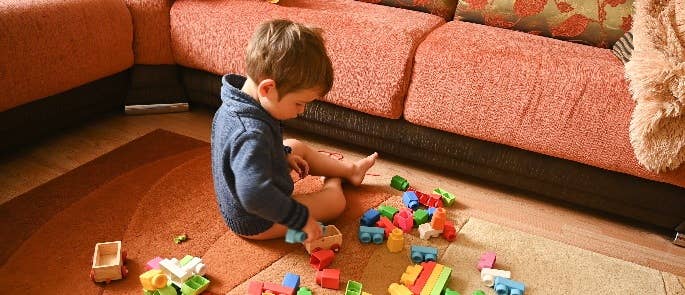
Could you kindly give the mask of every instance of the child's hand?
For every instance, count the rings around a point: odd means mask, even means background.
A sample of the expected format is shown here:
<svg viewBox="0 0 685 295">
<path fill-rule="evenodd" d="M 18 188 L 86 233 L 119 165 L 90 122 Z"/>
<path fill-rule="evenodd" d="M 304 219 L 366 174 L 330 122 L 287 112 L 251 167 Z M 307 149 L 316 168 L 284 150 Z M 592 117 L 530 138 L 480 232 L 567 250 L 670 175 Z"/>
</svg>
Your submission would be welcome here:
<svg viewBox="0 0 685 295">
<path fill-rule="evenodd" d="M 287 159 L 289 164 L 290 168 L 297 172 L 300 178 L 301 179 L 309 175 L 309 166 L 307 162 L 301 156 L 297 155 L 290 154 Z"/>
<path fill-rule="evenodd" d="M 311 242 L 319 239 L 323 236 L 321 224 L 314 219 L 315 218 L 310 217 L 307 222 L 306 224 L 302 229 L 303 232 L 307 234 L 307 238 L 304 242 Z"/>
</svg>

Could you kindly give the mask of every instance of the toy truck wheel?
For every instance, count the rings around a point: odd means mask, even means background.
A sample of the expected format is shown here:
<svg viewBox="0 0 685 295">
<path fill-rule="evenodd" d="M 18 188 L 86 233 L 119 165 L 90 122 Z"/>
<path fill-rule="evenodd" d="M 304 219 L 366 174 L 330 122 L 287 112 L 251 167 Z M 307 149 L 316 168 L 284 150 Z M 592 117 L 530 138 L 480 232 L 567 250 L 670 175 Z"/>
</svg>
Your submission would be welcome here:
<svg viewBox="0 0 685 295">
<path fill-rule="evenodd" d="M 90 279 L 94 282 L 95 282 L 95 274 L 93 269 L 91 269 L 89 275 Z"/>
<path fill-rule="evenodd" d="M 126 266 L 122 265 L 121 268 L 121 272 L 122 278 L 126 278 L 128 274 L 128 270 L 127 270 Z"/>
<path fill-rule="evenodd" d="M 122 251 L 121 254 L 122 263 L 126 263 L 125 262 L 127 258 L 127 253 L 126 251 Z"/>
<path fill-rule="evenodd" d="M 341 246 L 338 244 L 333 244 L 330 248 L 330 250 L 332 250 L 337 253 L 340 251 Z"/>
</svg>

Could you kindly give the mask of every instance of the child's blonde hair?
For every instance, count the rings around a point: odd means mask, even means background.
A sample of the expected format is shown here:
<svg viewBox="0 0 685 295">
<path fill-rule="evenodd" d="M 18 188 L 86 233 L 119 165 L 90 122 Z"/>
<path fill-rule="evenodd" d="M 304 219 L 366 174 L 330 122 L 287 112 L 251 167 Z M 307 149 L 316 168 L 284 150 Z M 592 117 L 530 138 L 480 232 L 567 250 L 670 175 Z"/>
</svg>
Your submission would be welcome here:
<svg viewBox="0 0 685 295">
<path fill-rule="evenodd" d="M 273 79 L 276 83 L 280 98 L 288 93 L 303 89 L 320 88 L 322 97 L 331 90 L 334 76 L 331 62 L 325 48 L 321 30 L 317 28 L 282 19 L 277 19 L 265 22 L 259 25 L 251 39 L 246 50 L 246 67 L 247 75 L 257 83 L 265 79 Z"/>
</svg>

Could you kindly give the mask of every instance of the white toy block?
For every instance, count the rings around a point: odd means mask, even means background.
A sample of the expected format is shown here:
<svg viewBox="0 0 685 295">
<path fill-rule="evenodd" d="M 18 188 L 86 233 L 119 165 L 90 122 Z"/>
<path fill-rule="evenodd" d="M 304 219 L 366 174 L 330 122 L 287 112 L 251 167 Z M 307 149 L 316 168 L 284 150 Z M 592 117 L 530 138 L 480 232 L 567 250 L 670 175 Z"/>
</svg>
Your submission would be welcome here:
<svg viewBox="0 0 685 295">
<path fill-rule="evenodd" d="M 179 261 L 175 258 L 171 259 L 163 259 L 159 264 L 161 269 L 162 269 L 172 282 L 180 286 L 194 274 L 190 271 L 181 267 Z"/>
<path fill-rule="evenodd" d="M 420 238 L 423 239 L 427 240 L 431 238 L 432 237 L 437 237 L 444 231 L 440 230 L 433 229 L 430 223 L 425 223 L 420 225 L 418 229 L 419 231 Z"/>
<path fill-rule="evenodd" d="M 486 268 L 482 268 L 481 273 L 481 279 L 486 286 L 491 287 L 494 285 L 494 278 L 497 277 L 501 277 L 509 279 L 511 278 L 511 273 L 512 272 L 503 270 Z"/>
<path fill-rule="evenodd" d="M 185 270 L 195 275 L 204 276 L 206 272 L 206 268 L 205 264 L 202 263 L 202 259 L 197 257 L 193 257 L 187 264 L 182 267 Z"/>
</svg>

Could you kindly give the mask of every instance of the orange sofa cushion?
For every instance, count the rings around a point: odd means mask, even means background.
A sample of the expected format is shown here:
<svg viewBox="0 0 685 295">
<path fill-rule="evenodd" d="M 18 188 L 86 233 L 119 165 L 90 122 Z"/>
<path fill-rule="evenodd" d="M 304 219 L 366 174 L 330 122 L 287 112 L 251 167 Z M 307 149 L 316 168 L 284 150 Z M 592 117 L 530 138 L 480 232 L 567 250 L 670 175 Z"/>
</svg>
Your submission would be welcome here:
<svg viewBox="0 0 685 295">
<path fill-rule="evenodd" d="M 211 1 L 189 0 L 175 2 L 171 11 L 172 48 L 177 63 L 187 67 L 204 70 L 219 75 L 231 72 L 245 74 L 244 50 L 256 26 L 267 19 L 284 18 L 321 27 L 324 31 L 326 45 L 334 67 L 335 81 L 332 90 L 323 100 L 338 105 L 370 114 L 390 118 L 400 118 L 411 71 L 413 52 L 427 33 L 444 22 L 442 18 L 430 14 L 349 0 L 311 1 L 295 0 L 282 1 L 277 5 L 264 1 L 247 1 L 231 0 Z"/>
<path fill-rule="evenodd" d="M 0 88 L 2 92 L 0 99 L 0 112 L 38 99 L 59 93 L 87 83 L 122 71 L 130 67 L 133 63 L 131 15 L 122 0 L 25 0 L 21 1 L 7 0 L 0 0 L 0 57 Z"/>
<path fill-rule="evenodd" d="M 133 48 L 136 64 L 175 64 L 171 50 L 170 33 L 170 9 L 175 0 L 124 0 L 132 15 L 134 33 Z"/>
<path fill-rule="evenodd" d="M 487 141 L 494 142 L 632 175 L 685 187 L 685 167 L 669 173 L 659 174 L 651 173 L 638 164 L 629 141 L 628 128 L 634 103 L 629 94 L 622 63 L 608 50 L 482 25 L 455 21 L 442 26 L 429 35 L 417 50 L 413 75 L 405 107 L 405 118 L 412 123 Z"/>
</svg>

